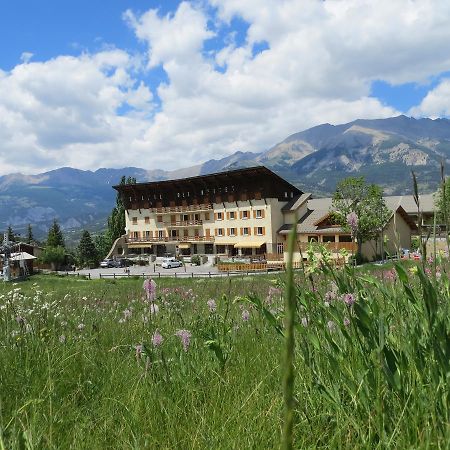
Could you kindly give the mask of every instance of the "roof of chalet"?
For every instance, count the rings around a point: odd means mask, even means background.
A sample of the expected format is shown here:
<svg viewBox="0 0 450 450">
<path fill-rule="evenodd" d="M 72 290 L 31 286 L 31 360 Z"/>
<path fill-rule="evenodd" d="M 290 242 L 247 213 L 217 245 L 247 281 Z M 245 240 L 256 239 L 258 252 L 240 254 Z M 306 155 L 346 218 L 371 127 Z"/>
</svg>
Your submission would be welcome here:
<svg viewBox="0 0 450 450">
<path fill-rule="evenodd" d="M 344 233 L 348 234 L 348 232 L 344 232 L 340 226 L 328 226 L 320 227 L 320 223 L 327 219 L 332 211 L 332 198 L 321 198 L 317 199 L 310 199 L 307 204 L 308 212 L 297 222 L 297 234 L 314 234 L 318 233 L 323 234 L 335 234 Z M 392 213 L 389 219 L 390 221 L 396 212 L 407 222 L 411 229 L 417 229 L 416 225 L 403 206 L 402 201 L 407 196 L 391 196 L 384 198 L 388 208 Z M 281 234 L 288 234 L 291 227 L 291 225 L 283 225 L 277 232 Z"/>
</svg>

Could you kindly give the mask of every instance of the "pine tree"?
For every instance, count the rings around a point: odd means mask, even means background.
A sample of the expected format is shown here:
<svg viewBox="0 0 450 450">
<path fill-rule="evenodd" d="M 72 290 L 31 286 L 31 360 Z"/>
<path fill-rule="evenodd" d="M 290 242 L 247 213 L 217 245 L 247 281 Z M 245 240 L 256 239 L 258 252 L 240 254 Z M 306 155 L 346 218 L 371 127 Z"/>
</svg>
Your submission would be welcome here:
<svg viewBox="0 0 450 450">
<path fill-rule="evenodd" d="M 31 224 L 28 224 L 27 232 L 26 243 L 31 244 L 35 242 L 34 238 Z"/>
<path fill-rule="evenodd" d="M 90 234 L 88 230 L 84 230 L 81 237 L 79 244 L 77 248 L 77 254 L 79 261 L 82 265 L 90 265 L 97 266 L 99 261 L 99 256 L 95 245 Z"/>
<path fill-rule="evenodd" d="M 7 229 L 8 240 L 11 242 L 15 242 L 16 238 L 15 234 L 11 226 L 9 225 Z"/>
<path fill-rule="evenodd" d="M 60 226 L 57 221 L 58 220 L 54 219 L 53 223 L 48 232 L 47 242 L 47 246 L 52 247 L 61 247 L 65 248 L 64 238 Z"/>
</svg>

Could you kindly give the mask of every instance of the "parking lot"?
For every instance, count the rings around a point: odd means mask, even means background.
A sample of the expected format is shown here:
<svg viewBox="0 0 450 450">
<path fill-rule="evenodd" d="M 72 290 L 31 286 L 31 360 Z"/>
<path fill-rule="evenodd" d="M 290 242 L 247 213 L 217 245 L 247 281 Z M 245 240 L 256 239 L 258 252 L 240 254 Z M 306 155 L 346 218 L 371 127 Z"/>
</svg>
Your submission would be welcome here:
<svg viewBox="0 0 450 450">
<path fill-rule="evenodd" d="M 224 275 L 217 270 L 217 268 L 211 265 L 202 265 L 198 266 L 187 264 L 181 267 L 165 269 L 160 266 L 161 262 L 158 261 L 145 266 L 135 265 L 123 268 L 105 268 L 83 269 L 68 273 L 89 276 L 92 278 L 114 278 L 130 276 L 155 277 L 171 276 L 184 277 L 198 277 L 202 276 L 209 277 Z"/>
</svg>

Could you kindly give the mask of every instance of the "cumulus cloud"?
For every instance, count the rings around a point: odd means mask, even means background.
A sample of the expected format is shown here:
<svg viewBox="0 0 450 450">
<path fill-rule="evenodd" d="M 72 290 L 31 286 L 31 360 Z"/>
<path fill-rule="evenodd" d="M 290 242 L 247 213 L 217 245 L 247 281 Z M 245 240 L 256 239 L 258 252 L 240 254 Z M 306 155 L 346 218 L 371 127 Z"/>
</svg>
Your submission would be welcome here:
<svg viewBox="0 0 450 450">
<path fill-rule="evenodd" d="M 389 117 L 400 112 L 370 95 L 372 81 L 383 80 L 395 85 L 407 82 L 426 83 L 428 79 L 450 69 L 450 55 L 447 49 L 450 33 L 446 18 L 450 17 L 450 3 L 445 0 L 414 1 L 408 0 L 351 0 L 319 2 L 311 0 L 205 0 L 201 2 L 182 2 L 172 13 L 164 15 L 154 8 L 140 15 L 128 10 L 124 14 L 124 20 L 147 49 L 142 61 L 122 50 L 114 49 L 77 57 L 60 56 L 48 61 L 34 63 L 28 56 L 10 72 L 0 72 L 0 170 L 4 172 L 71 165 L 79 168 L 116 167 L 137 165 L 147 168 L 176 168 L 227 155 L 237 150 L 261 151 L 275 144 L 290 134 L 324 122 L 340 123 L 359 118 Z M 413 112 L 417 114 L 450 114 L 441 97 L 448 96 L 448 80 L 444 80 Z M 248 24 L 242 43 L 236 45 L 235 30 L 230 24 L 236 16 Z M 163 70 L 167 77 L 156 86 L 145 84 L 149 73 Z M 254 49 L 262 42 L 263 50 L 255 53 Z"/>
<path fill-rule="evenodd" d="M 412 116 L 421 117 L 425 116 L 435 118 L 445 116 L 450 116 L 450 78 L 445 78 L 435 88 L 428 92 L 428 93 L 419 105 L 411 109 L 409 112 Z"/>
</svg>

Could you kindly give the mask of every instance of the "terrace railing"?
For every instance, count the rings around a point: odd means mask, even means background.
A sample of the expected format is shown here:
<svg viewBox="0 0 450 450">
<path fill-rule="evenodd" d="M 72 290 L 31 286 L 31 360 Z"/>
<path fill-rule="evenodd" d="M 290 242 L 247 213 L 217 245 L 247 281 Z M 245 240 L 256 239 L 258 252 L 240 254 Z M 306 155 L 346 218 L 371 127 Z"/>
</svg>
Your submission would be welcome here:
<svg viewBox="0 0 450 450">
<path fill-rule="evenodd" d="M 165 237 L 143 237 L 137 238 L 127 237 L 126 240 L 127 243 L 152 243 L 181 242 L 214 242 L 214 236 L 175 236 L 169 237 Z"/>
<path fill-rule="evenodd" d="M 164 222 L 164 225 L 172 227 L 182 227 L 195 226 L 199 226 L 203 224 L 203 221 L 201 220 L 188 220 L 186 221 L 176 221 Z"/>
<path fill-rule="evenodd" d="M 209 203 L 210 204 L 195 204 L 183 206 L 174 206 L 154 208 L 150 208 L 151 212 L 162 214 L 167 213 L 187 212 L 196 211 L 208 211 L 213 209 L 213 205 Z"/>
</svg>

